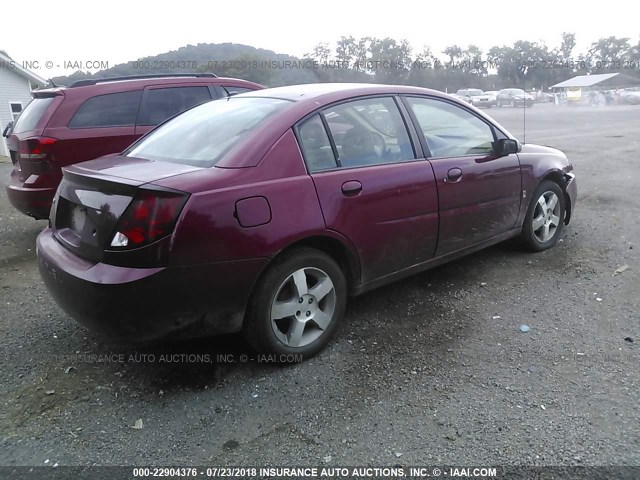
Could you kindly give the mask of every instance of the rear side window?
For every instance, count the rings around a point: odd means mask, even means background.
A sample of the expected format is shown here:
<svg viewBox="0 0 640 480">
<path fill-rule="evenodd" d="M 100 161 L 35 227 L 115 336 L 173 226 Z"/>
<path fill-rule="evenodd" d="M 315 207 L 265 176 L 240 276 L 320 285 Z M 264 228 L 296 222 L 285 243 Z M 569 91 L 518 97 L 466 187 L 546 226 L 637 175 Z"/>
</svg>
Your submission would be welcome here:
<svg viewBox="0 0 640 480">
<path fill-rule="evenodd" d="M 316 114 L 300 124 L 297 130 L 298 136 L 305 161 L 310 172 L 314 172 L 329 169 L 336 168 L 337 164 L 333 152 L 330 141 L 319 114 Z"/>
<path fill-rule="evenodd" d="M 34 98 L 20 114 L 11 132 L 16 134 L 30 131 L 35 129 L 37 124 L 51 103 L 55 99 L 52 97 L 45 98 Z"/>
<path fill-rule="evenodd" d="M 127 156 L 159 161 L 205 167 L 214 166 L 228 152 L 248 137 L 252 131 L 264 124 L 266 120 L 292 103 L 287 100 L 268 98 L 232 97 L 206 103 L 185 112 L 155 129 L 127 151 Z"/>
<path fill-rule="evenodd" d="M 97 96 L 89 99 L 83 103 L 73 116 L 68 125 L 71 128 L 115 127 L 116 126 L 134 126 L 137 116 L 142 90 L 122 92 Z"/>
<path fill-rule="evenodd" d="M 142 103 L 137 123 L 139 125 L 148 125 L 155 126 L 176 115 L 195 106 L 211 100 L 211 95 L 208 87 L 204 86 L 190 86 L 188 87 L 177 87 L 150 89 L 146 92 Z"/>
</svg>

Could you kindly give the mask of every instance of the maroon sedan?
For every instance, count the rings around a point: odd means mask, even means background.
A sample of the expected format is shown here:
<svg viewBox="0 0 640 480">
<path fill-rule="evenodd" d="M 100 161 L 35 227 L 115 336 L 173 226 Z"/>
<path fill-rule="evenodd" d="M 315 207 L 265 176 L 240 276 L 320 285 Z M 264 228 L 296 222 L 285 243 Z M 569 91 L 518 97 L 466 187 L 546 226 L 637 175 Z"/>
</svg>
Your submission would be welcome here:
<svg viewBox="0 0 640 480">
<path fill-rule="evenodd" d="M 312 355 L 326 346 L 344 314 L 347 298 L 513 237 L 519 237 L 532 250 L 544 250 L 554 245 L 571 216 L 577 193 L 572 164 L 562 152 L 548 147 L 520 144 L 510 133 L 474 107 L 439 92 L 414 87 L 320 84 L 277 88 L 247 93 L 197 106 L 152 131 L 123 153 L 67 167 L 51 211 L 50 226 L 39 235 L 37 243 L 41 275 L 54 298 L 71 316 L 88 326 L 129 342 L 243 331 L 250 344 L 263 353 Z"/>
</svg>

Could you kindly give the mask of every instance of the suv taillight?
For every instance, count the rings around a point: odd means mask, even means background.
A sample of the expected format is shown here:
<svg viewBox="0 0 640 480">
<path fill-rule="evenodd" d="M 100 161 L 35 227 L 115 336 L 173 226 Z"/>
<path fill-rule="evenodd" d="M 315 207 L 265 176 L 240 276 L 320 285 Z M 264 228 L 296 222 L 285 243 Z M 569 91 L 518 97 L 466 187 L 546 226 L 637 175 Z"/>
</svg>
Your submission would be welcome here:
<svg viewBox="0 0 640 480">
<path fill-rule="evenodd" d="M 183 193 L 151 190 L 140 190 L 119 221 L 110 246 L 129 249 L 137 248 L 147 245 L 172 233 L 179 215 L 189 195 Z"/>
<path fill-rule="evenodd" d="M 19 158 L 29 160 L 43 160 L 48 158 L 53 151 L 53 148 L 57 140 L 49 137 L 38 137 L 20 141 L 19 145 Z"/>
</svg>

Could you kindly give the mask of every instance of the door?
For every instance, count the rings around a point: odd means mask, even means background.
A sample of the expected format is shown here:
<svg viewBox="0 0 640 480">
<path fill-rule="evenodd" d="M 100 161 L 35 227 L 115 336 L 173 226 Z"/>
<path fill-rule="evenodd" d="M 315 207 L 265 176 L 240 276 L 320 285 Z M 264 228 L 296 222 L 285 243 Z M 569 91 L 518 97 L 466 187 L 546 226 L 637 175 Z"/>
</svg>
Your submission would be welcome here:
<svg viewBox="0 0 640 480">
<path fill-rule="evenodd" d="M 471 111 L 449 102 L 427 97 L 404 97 L 408 107 L 413 113 L 429 152 L 429 158 L 434 170 L 438 191 L 440 220 L 436 257 L 477 244 L 514 228 L 520 208 L 522 185 L 519 159 L 515 154 L 499 157 L 494 154 L 493 147 L 497 134 L 494 128 Z"/>
<path fill-rule="evenodd" d="M 138 137 L 147 133 L 161 123 L 182 112 L 195 106 L 212 100 L 211 91 L 207 85 L 199 84 L 182 84 L 176 85 L 149 86 L 144 89 L 142 100 L 136 123 L 136 128 L 135 132 Z"/>
<path fill-rule="evenodd" d="M 437 238 L 437 196 L 433 171 L 428 161 L 416 159 L 410 136 L 394 97 L 376 97 L 347 102 L 333 106 L 309 118 L 296 129 L 308 169 L 314 182 L 327 227 L 347 237 L 357 249 L 361 264 L 361 282 L 365 283 L 396 271 L 425 261 L 433 257 Z"/>
</svg>

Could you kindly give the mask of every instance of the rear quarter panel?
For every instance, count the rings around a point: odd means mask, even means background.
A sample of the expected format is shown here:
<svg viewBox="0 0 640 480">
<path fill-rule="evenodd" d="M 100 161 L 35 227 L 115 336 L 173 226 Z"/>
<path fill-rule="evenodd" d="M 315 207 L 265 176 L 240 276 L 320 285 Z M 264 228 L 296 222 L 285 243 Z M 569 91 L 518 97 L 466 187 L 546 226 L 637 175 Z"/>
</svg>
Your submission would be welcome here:
<svg viewBox="0 0 640 480">
<path fill-rule="evenodd" d="M 303 238 L 326 233 L 324 221 L 312 179 L 306 172 L 297 143 L 292 131 L 288 130 L 273 146 L 256 167 L 232 169 L 222 169 L 214 167 L 208 172 L 189 174 L 171 178 L 156 183 L 169 187 L 193 192 L 178 223 L 173 243 L 170 264 L 175 266 L 264 257 L 272 257 L 285 247 Z M 236 215 L 236 202 L 253 197 L 263 197 L 267 199 L 271 213 L 271 219 L 268 223 L 253 227 L 242 227 Z"/>
</svg>

